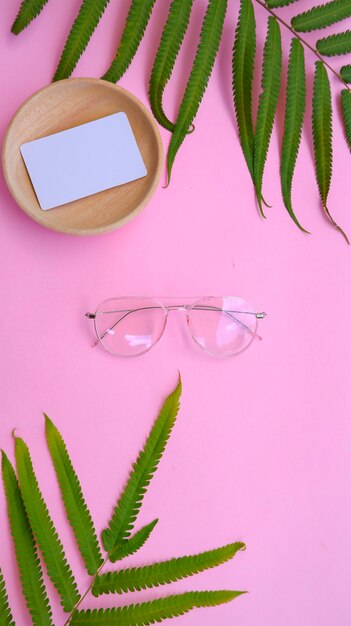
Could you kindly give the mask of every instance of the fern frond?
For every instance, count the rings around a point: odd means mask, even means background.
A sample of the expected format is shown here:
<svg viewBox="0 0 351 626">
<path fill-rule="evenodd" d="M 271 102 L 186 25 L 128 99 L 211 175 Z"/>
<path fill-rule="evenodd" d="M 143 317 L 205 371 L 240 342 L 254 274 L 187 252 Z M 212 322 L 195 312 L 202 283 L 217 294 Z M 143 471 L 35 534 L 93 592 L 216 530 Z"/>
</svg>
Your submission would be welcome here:
<svg viewBox="0 0 351 626">
<path fill-rule="evenodd" d="M 231 601 L 246 592 L 239 591 L 220 590 L 216 591 L 208 591 L 188 592 L 169 596 L 151 601 L 138 604 L 133 604 L 117 608 L 108 609 L 82 610 L 74 613 L 71 622 L 71 626 L 144 626 L 182 615 L 196 608 L 216 606 Z"/>
<path fill-rule="evenodd" d="M 151 15 L 155 0 L 132 0 L 130 8 L 117 52 L 115 57 L 110 67 L 101 78 L 114 83 L 118 82 L 131 63 L 143 37 L 146 28 Z"/>
<path fill-rule="evenodd" d="M 349 65 L 342 66 L 340 70 L 340 74 L 342 79 L 347 83 L 351 83 L 351 65 L 347 64 Z"/>
<path fill-rule="evenodd" d="M 349 244 L 348 238 L 332 217 L 327 206 L 327 201 L 331 183 L 333 151 L 332 140 L 332 111 L 330 83 L 326 69 L 321 61 L 317 61 L 315 65 L 315 71 L 313 88 L 312 111 L 312 124 L 315 166 L 316 171 L 316 175 L 321 201 L 326 214 L 332 223 L 341 233 Z"/>
<path fill-rule="evenodd" d="M 170 131 L 174 130 L 175 124 L 168 119 L 164 111 L 162 101 L 164 90 L 170 78 L 183 40 L 188 27 L 193 0 L 172 0 L 169 10 L 168 16 L 162 33 L 161 40 L 156 55 L 151 73 L 149 85 L 149 96 L 151 108 L 155 118 L 161 126 Z"/>
<path fill-rule="evenodd" d="M 238 542 L 217 549 L 200 553 L 195 555 L 182 557 L 160 562 L 147 566 L 107 572 L 96 577 L 92 589 L 93 596 L 98 596 L 102 594 L 118 593 L 121 594 L 130 591 L 137 591 L 162 585 L 171 583 L 196 574 L 219 565 L 233 558 L 238 551 L 245 549 L 245 544 Z"/>
<path fill-rule="evenodd" d="M 40 490 L 34 471 L 28 447 L 21 438 L 15 437 L 15 445 L 16 461 L 20 487 L 25 507 L 30 524 L 46 565 L 48 574 L 60 596 L 63 609 L 68 612 L 72 610 L 79 598 L 77 586 L 65 556 L 62 544 L 59 538 Z"/>
<path fill-rule="evenodd" d="M 285 207 L 295 223 L 302 231 L 307 232 L 300 224 L 294 213 L 291 200 L 292 182 L 294 171 L 301 139 L 302 129 L 305 109 L 306 93 L 306 80 L 305 71 L 304 50 L 302 45 L 297 38 L 293 38 L 291 42 L 288 69 L 284 131 L 281 159 L 280 171 L 282 192 Z"/>
<path fill-rule="evenodd" d="M 159 464 L 175 422 L 179 407 L 179 400 L 181 392 L 181 383 L 180 379 L 175 389 L 167 398 L 153 426 L 145 445 L 134 464 L 126 485 L 117 503 L 108 527 L 102 531 L 103 546 L 110 553 L 124 541 L 129 538 L 148 486 Z"/>
<path fill-rule="evenodd" d="M 76 539 L 81 554 L 86 566 L 87 571 L 90 575 L 94 575 L 103 562 L 103 560 L 91 515 L 86 504 L 78 477 L 75 471 L 70 458 L 64 441 L 60 433 L 48 416 L 45 414 L 46 437 L 48 446 L 58 481 L 68 519 Z"/>
<path fill-rule="evenodd" d="M 170 180 L 171 172 L 176 155 L 196 115 L 205 92 L 214 64 L 221 38 L 223 27 L 224 19 L 227 7 L 227 0 L 209 0 L 203 21 L 200 35 L 200 39 L 193 64 L 176 120 L 176 125 L 168 148 L 167 161 L 168 183 Z"/>
<path fill-rule="evenodd" d="M 8 515 L 20 577 L 23 594 L 34 626 L 53 626 L 52 616 L 47 595 L 45 588 L 39 559 L 37 553 L 33 534 L 28 520 L 20 490 L 14 470 L 6 454 L 2 451 L 2 476 L 7 503 Z"/>
<path fill-rule="evenodd" d="M 351 15 L 351 4 L 350 0 L 332 0 L 323 5 L 319 5 L 299 14 L 292 18 L 291 25 L 296 32 L 309 32 L 311 31 L 325 28 L 335 23 L 342 21 Z"/>
<path fill-rule="evenodd" d="M 47 4 L 48 0 L 23 0 L 18 13 L 14 22 L 11 28 L 11 32 L 16 35 L 17 35 L 27 27 L 33 19 L 35 19 L 40 13 L 46 4 Z"/>
<path fill-rule="evenodd" d="M 9 604 L 5 583 L 1 569 L 0 570 L 0 626 L 16 626 L 12 616 Z"/>
<path fill-rule="evenodd" d="M 279 94 L 282 63 L 282 54 L 280 29 L 277 20 L 270 16 L 268 19 L 268 26 L 263 55 L 262 79 L 261 84 L 262 90 L 259 99 L 254 146 L 254 181 L 259 208 L 262 215 L 264 217 L 262 206 L 262 195 L 263 173 L 268 151 Z"/>
<path fill-rule="evenodd" d="M 89 41 L 101 18 L 110 0 L 83 0 L 76 18 L 72 26 L 64 47 L 60 60 L 53 79 L 55 81 L 67 78 L 71 75 L 77 64 L 79 59 L 88 45 Z"/>
<path fill-rule="evenodd" d="M 316 47 L 319 53 L 325 56 L 343 55 L 351 52 L 351 30 L 348 30 L 341 33 L 336 34 L 320 39 L 316 43 Z"/>
<path fill-rule="evenodd" d="M 298 0 L 266 0 L 266 3 L 267 5 L 270 9 L 284 7 L 289 5 L 297 1 Z"/>
<path fill-rule="evenodd" d="M 256 47 L 256 26 L 254 10 L 251 0 L 241 0 L 233 49 L 232 62 L 232 83 L 234 103 L 239 137 L 243 153 L 252 179 L 254 176 L 253 161 L 254 143 L 254 130 L 252 108 L 252 89 L 254 73 L 254 67 Z"/>
<path fill-rule="evenodd" d="M 114 549 L 110 552 L 109 559 L 113 563 L 122 559 L 128 556 L 135 554 L 146 542 L 150 536 L 158 521 L 156 518 L 154 521 L 144 526 L 127 540 L 121 543 Z"/>
<path fill-rule="evenodd" d="M 343 118 L 346 136 L 349 147 L 351 150 L 351 93 L 348 89 L 344 89 L 341 93 L 341 99 Z"/>
</svg>

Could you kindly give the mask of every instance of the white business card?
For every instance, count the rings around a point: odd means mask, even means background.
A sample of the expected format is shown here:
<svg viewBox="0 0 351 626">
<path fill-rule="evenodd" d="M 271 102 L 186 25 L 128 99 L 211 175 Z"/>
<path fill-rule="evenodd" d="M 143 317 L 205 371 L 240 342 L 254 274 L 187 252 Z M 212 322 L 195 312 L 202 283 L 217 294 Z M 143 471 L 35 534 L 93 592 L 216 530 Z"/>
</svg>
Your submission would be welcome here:
<svg viewBox="0 0 351 626">
<path fill-rule="evenodd" d="M 144 177 L 147 171 L 127 116 L 123 111 L 23 144 L 20 149 L 41 208 L 47 210 L 128 182 Z"/>
</svg>

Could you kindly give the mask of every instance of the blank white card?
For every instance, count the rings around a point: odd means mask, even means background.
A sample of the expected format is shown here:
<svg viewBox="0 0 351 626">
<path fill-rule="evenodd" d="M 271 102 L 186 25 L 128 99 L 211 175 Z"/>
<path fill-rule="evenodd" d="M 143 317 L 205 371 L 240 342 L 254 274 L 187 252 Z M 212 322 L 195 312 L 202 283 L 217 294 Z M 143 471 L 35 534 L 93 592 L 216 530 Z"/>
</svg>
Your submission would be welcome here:
<svg viewBox="0 0 351 626">
<path fill-rule="evenodd" d="M 40 205 L 44 211 L 119 185 L 144 177 L 147 172 L 130 124 L 125 113 L 119 112 L 82 125 L 23 144 L 20 149 Z"/>
</svg>

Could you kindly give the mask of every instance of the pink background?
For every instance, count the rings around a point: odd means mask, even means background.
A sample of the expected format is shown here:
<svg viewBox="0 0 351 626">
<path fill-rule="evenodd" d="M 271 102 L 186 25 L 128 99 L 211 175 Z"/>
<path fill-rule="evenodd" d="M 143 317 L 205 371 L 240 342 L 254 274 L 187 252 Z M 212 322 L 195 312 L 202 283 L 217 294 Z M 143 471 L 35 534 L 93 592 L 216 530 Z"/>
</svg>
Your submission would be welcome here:
<svg viewBox="0 0 351 626">
<path fill-rule="evenodd" d="M 137 451 L 143 443 L 165 395 L 173 388 L 180 369 L 184 387 L 179 418 L 164 458 L 149 491 L 137 525 L 161 518 L 148 545 L 130 561 L 136 564 L 211 548 L 235 540 L 245 540 L 248 548 L 231 563 L 168 588 L 139 594 L 144 599 L 182 590 L 214 588 L 247 589 L 251 593 L 217 609 L 198 610 L 178 619 L 179 625 L 258 626 L 344 626 L 350 623 L 351 548 L 350 367 L 350 249 L 322 215 L 314 177 L 310 123 L 306 125 L 294 186 L 295 211 L 313 236 L 304 236 L 293 224 L 282 205 L 278 172 L 284 106 L 280 106 L 264 178 L 264 194 L 273 206 L 265 222 L 258 216 L 252 186 L 236 136 L 231 97 L 230 56 L 238 2 L 230 1 L 222 44 L 210 84 L 196 121 L 196 132 L 187 138 L 176 160 L 171 187 L 159 189 L 145 210 L 132 222 L 116 232 L 93 238 L 78 238 L 47 231 L 29 219 L 14 203 L 1 179 L 1 399 L 0 426 L 1 444 L 13 458 L 12 427 L 30 444 L 40 482 L 82 590 L 88 582 L 65 518 L 44 438 L 42 411 L 46 410 L 65 436 L 98 530 L 103 528 Z M 82 315 L 104 298 L 121 295 L 199 295 L 210 294 L 242 294 L 270 315 L 260 324 L 264 340 L 237 358 L 219 361 L 199 351 L 187 336 L 182 314 L 173 314 L 164 337 L 154 350 L 139 359 L 118 360 L 91 346 L 92 326 Z M 80 0 L 50 0 L 41 17 L 17 39 L 8 33 L 20 1 L 2 2 L 0 48 L 2 92 L 1 135 L 21 101 L 50 81 Z M 74 75 L 99 77 L 110 64 L 130 1 L 112 1 Z M 350 189 L 350 159 L 336 105 L 334 173 L 329 208 L 351 236 Z M 147 79 L 169 2 L 158 3 L 137 56 L 120 83 L 147 104 Z M 8 581 L 10 599 L 18 625 L 30 623 L 20 592 L 2 490 L 0 494 L 1 565 Z M 190 29 L 166 96 L 167 111 L 174 116 L 188 71 L 205 2 L 196 0 Z M 258 47 L 261 54 L 266 26 L 266 12 L 257 6 Z M 64 623 L 54 590 L 48 586 L 57 625 Z M 307 53 L 308 85 L 311 92 L 314 57 Z M 284 17 L 297 12 L 296 5 L 281 12 Z M 289 36 L 283 32 L 286 65 Z M 84 606 L 99 606 L 102 600 L 88 600 Z M 340 86 L 332 79 L 335 103 Z M 298 9 L 306 9 L 313 3 L 302 0 Z M 169 140 L 168 132 L 162 132 L 165 149 Z M 105 606 L 113 606 L 114 597 L 107 597 Z M 343 58 L 331 61 L 338 69 Z M 260 89 L 257 71 L 256 96 Z"/>
</svg>

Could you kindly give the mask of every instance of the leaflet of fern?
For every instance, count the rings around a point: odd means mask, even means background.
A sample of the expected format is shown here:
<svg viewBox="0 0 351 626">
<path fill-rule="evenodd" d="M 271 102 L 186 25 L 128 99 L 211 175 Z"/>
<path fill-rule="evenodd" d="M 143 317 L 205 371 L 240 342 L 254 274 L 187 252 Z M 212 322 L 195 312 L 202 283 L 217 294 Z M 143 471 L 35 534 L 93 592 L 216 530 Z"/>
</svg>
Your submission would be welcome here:
<svg viewBox="0 0 351 626">
<path fill-rule="evenodd" d="M 47 569 L 48 574 L 60 596 L 63 609 L 68 612 L 72 610 L 79 597 L 76 583 L 64 553 L 63 547 L 39 488 L 33 467 L 28 447 L 21 438 L 15 437 L 16 462 L 21 492 L 27 515 L 37 543 L 43 556 Z"/>
<path fill-rule="evenodd" d="M 269 16 L 267 33 L 263 55 L 262 79 L 261 83 L 262 89 L 259 99 L 256 127 L 254 146 L 254 181 L 259 208 L 262 216 L 264 216 L 262 205 L 262 189 L 264 168 L 270 142 L 279 94 L 282 63 L 282 54 L 280 28 L 275 18 Z"/>
<path fill-rule="evenodd" d="M 46 439 L 55 470 L 68 519 L 76 539 L 81 554 L 86 566 L 87 572 L 91 575 L 95 574 L 98 568 L 102 565 L 103 561 L 97 537 L 92 518 L 84 498 L 79 480 L 67 451 L 66 445 L 60 433 L 48 416 L 45 414 Z"/>
<path fill-rule="evenodd" d="M 134 534 L 128 539 L 118 544 L 116 548 L 112 549 L 109 554 L 109 560 L 113 563 L 122 559 L 128 556 L 135 554 L 146 542 L 149 538 L 153 530 L 158 522 L 158 519 L 156 519 L 148 524 L 144 526 L 138 531 Z"/>
<path fill-rule="evenodd" d="M 167 157 L 167 163 L 168 181 L 170 178 L 172 169 L 176 155 L 187 134 L 196 115 L 205 92 L 214 64 L 222 34 L 223 25 L 227 7 L 227 0 L 209 0 L 203 21 L 200 35 L 200 39 L 194 61 L 179 110 L 174 131 L 169 145 Z"/>
<path fill-rule="evenodd" d="M 320 196 L 324 206 L 326 206 L 330 187 L 332 172 L 332 110 L 330 85 L 328 75 L 321 61 L 317 61 L 315 65 L 315 72 L 313 90 L 312 115 L 312 124 L 316 173 Z"/>
<path fill-rule="evenodd" d="M 351 83 L 351 65 L 346 65 L 341 67 L 340 72 L 341 78 L 347 83 Z"/>
<path fill-rule="evenodd" d="M 351 52 L 351 30 L 349 30 L 344 32 L 329 36 L 319 40 L 316 43 L 316 47 L 319 53 L 325 56 L 345 55 Z"/>
<path fill-rule="evenodd" d="M 179 380 L 177 387 L 167 398 L 144 446 L 133 466 L 132 470 L 126 485 L 118 501 L 108 526 L 102 533 L 102 539 L 105 549 L 110 553 L 122 543 L 130 537 L 135 521 L 140 510 L 145 493 L 158 466 L 173 428 L 179 408 L 179 400 L 181 392 L 181 381 Z"/>
<path fill-rule="evenodd" d="M 71 75 L 78 62 L 80 57 L 86 48 L 92 35 L 100 20 L 110 0 L 83 0 L 76 18 L 73 24 L 67 39 L 57 68 L 53 80 L 55 81 L 67 78 Z"/>
<path fill-rule="evenodd" d="M 316 6 L 308 10 L 293 17 L 291 21 L 291 26 L 298 32 L 308 32 L 319 29 L 325 28 L 335 23 L 342 21 L 351 15 L 351 4 L 350 0 L 333 0 L 325 4 Z"/>
<path fill-rule="evenodd" d="M 16 626 L 12 616 L 9 604 L 5 583 L 2 572 L 0 569 L 0 626 Z"/>
<path fill-rule="evenodd" d="M 177 581 L 217 566 L 233 558 L 239 550 L 245 549 L 245 544 L 238 542 L 219 548 L 194 555 L 175 558 L 157 563 L 147 566 L 108 572 L 98 576 L 95 581 L 92 590 L 94 596 L 111 593 L 122 593 L 155 587 Z"/>
<path fill-rule="evenodd" d="M 16 559 L 19 571 L 22 589 L 28 610 L 31 616 L 33 626 L 53 626 L 52 614 L 43 580 L 42 572 L 33 534 L 26 512 L 17 479 L 13 468 L 6 454 L 2 451 L 2 476 L 7 504 L 9 522 L 15 550 Z"/>
<path fill-rule="evenodd" d="M 168 17 L 163 30 L 160 43 L 158 48 L 151 73 L 149 85 L 149 95 L 151 108 L 155 118 L 161 126 L 170 131 L 174 130 L 175 124 L 169 120 L 165 113 L 162 100 L 165 88 L 170 78 L 183 40 L 188 27 L 193 0 L 172 0 L 170 7 Z"/>
<path fill-rule="evenodd" d="M 327 203 L 331 180 L 332 172 L 333 149 L 332 146 L 332 115 L 331 92 L 329 79 L 325 67 L 321 61 L 317 61 L 315 65 L 315 72 L 313 88 L 312 113 L 312 126 L 314 150 L 314 155 L 316 175 L 320 196 L 324 210 L 330 221 L 335 227 L 344 237 L 347 243 L 349 243 L 347 235 L 335 221 L 328 208 Z"/>
<path fill-rule="evenodd" d="M 288 69 L 284 131 L 282 147 L 280 170 L 282 193 L 285 206 L 289 214 L 297 226 L 305 232 L 307 232 L 301 225 L 294 212 L 291 199 L 293 177 L 301 139 L 302 129 L 305 109 L 306 93 L 306 81 L 305 72 L 304 51 L 300 42 L 294 37 L 291 42 Z"/>
<path fill-rule="evenodd" d="M 132 0 L 130 8 L 117 52 L 115 57 L 110 67 L 102 77 L 104 79 L 114 83 L 118 82 L 131 63 L 140 44 L 144 34 L 147 25 L 151 15 L 155 0 Z"/>
<path fill-rule="evenodd" d="M 194 608 L 211 607 L 229 602 L 243 594 L 244 592 L 236 591 L 220 590 L 218 591 L 209 591 L 187 592 L 182 594 L 174 595 L 138 604 L 134 604 L 112 609 L 100 609 L 76 611 L 73 615 L 71 622 L 71 626 L 144 626 L 160 622 L 164 620 L 186 614 Z"/>
<path fill-rule="evenodd" d="M 297 1 L 298 0 L 266 0 L 266 3 L 268 7 L 272 9 L 274 8 L 278 8 L 287 6 Z"/>
<path fill-rule="evenodd" d="M 23 0 L 20 6 L 20 8 L 15 20 L 11 28 L 11 32 L 17 35 L 27 27 L 30 23 L 33 20 L 39 15 L 46 4 L 47 4 L 48 0 Z"/>
<path fill-rule="evenodd" d="M 254 177 L 253 157 L 254 149 L 254 129 L 252 107 L 252 89 L 254 74 L 254 68 L 256 45 L 256 26 L 253 6 L 251 0 L 241 0 L 233 50 L 232 63 L 232 82 L 234 102 L 237 123 L 240 142 L 247 165 L 252 178 Z"/>
<path fill-rule="evenodd" d="M 345 88 L 341 93 L 341 99 L 343 118 L 346 136 L 349 147 L 351 150 L 351 92 Z"/>
</svg>

